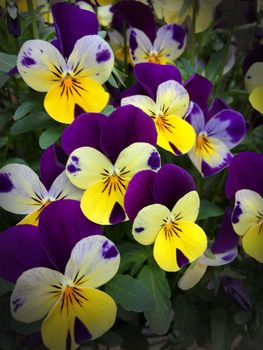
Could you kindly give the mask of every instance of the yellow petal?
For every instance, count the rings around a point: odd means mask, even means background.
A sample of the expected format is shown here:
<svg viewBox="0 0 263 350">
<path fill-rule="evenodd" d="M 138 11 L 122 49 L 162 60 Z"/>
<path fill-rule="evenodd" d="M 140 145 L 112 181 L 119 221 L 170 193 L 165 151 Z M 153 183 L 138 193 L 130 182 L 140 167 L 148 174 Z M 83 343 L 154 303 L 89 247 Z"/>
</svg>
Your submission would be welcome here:
<svg viewBox="0 0 263 350">
<path fill-rule="evenodd" d="M 198 284 L 201 279 L 204 275 L 207 269 L 207 265 L 201 264 L 197 262 L 189 266 L 188 268 L 179 280 L 178 283 L 178 287 L 182 290 L 187 290 L 192 288 L 197 284 Z"/>
<path fill-rule="evenodd" d="M 203 230 L 197 225 L 191 222 L 183 221 L 178 221 L 176 227 L 176 233 L 164 229 L 160 231 L 156 239 L 154 247 L 154 257 L 156 261 L 161 268 L 166 271 L 177 271 L 186 263 L 194 261 L 202 255 L 207 247 L 207 239 L 205 234 Z"/>
<path fill-rule="evenodd" d="M 85 112 L 101 112 L 107 104 L 109 97 L 109 95 L 98 82 L 88 78 L 80 78 L 74 81 L 69 76 L 68 80 L 65 79 L 59 83 L 55 84 L 48 92 L 44 101 L 44 106 L 48 114 L 54 119 L 62 123 L 70 124 L 74 119 L 74 113 L 76 105 L 80 106 Z"/>
<path fill-rule="evenodd" d="M 133 236 L 136 241 L 144 245 L 148 245 L 152 244 L 155 240 L 158 234 L 162 228 L 165 222 L 169 218 L 171 214 L 168 208 L 163 205 L 159 204 L 153 204 L 146 207 L 139 211 L 134 221 L 132 231 Z"/>
<path fill-rule="evenodd" d="M 191 191 L 186 194 L 181 198 L 179 199 L 172 210 L 172 214 L 173 214 L 176 220 L 188 221 L 195 222 L 199 213 L 200 201 L 198 193 L 195 191 Z"/>
<path fill-rule="evenodd" d="M 263 263 L 263 223 L 251 227 L 245 235 L 242 240 L 242 244 L 244 249 L 247 254 L 257 260 L 258 262 Z"/>
<path fill-rule="evenodd" d="M 157 145 L 175 154 L 185 154 L 191 150 L 195 142 L 196 137 L 195 132 L 192 126 L 187 122 L 179 117 L 172 115 L 166 116 L 156 118 L 155 121 L 156 126 L 158 135 L 157 141 Z"/>
<path fill-rule="evenodd" d="M 249 100 L 253 108 L 260 112 L 262 115 L 263 113 L 263 86 L 259 86 L 253 90 L 249 96 Z"/>
</svg>

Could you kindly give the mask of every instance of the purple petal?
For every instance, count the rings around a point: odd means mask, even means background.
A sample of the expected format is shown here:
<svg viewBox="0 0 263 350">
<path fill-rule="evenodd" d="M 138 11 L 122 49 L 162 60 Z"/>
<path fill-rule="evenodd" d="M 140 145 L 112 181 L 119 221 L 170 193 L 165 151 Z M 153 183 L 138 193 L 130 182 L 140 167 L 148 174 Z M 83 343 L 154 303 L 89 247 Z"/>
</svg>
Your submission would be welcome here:
<svg viewBox="0 0 263 350">
<path fill-rule="evenodd" d="M 263 197 L 263 154 L 259 154 L 254 152 L 242 152 L 234 157 L 231 162 L 229 167 L 225 190 L 227 196 L 229 200 L 234 200 L 235 194 L 238 190 L 245 189 L 249 189 L 258 193 Z"/>
<path fill-rule="evenodd" d="M 189 262 L 188 258 L 184 255 L 182 251 L 178 249 L 176 249 L 176 256 L 177 264 L 180 268 L 188 264 Z"/>
<path fill-rule="evenodd" d="M 156 203 L 162 204 L 166 206 L 170 209 L 172 209 L 176 202 L 187 193 L 191 191 L 196 189 L 194 181 L 191 175 L 185 170 L 180 167 L 173 164 L 166 164 L 157 172 L 154 183 L 153 192 L 154 199 Z"/>
<path fill-rule="evenodd" d="M 174 66 L 170 65 L 162 65 L 151 63 L 140 63 L 135 65 L 134 72 L 135 76 L 138 82 L 142 85 L 146 92 L 152 99 L 156 100 L 156 94 L 158 86 L 162 83 L 169 80 L 173 80 L 177 81 L 181 84 L 182 79 L 180 71 Z"/>
<path fill-rule="evenodd" d="M 225 168 L 228 167 L 231 162 L 233 156 L 232 155 L 229 150 L 225 155 L 220 164 L 218 164 L 214 167 L 211 166 L 207 163 L 206 163 L 204 159 L 203 159 L 201 167 L 201 170 L 205 178 L 206 177 L 211 176 L 216 174 Z"/>
<path fill-rule="evenodd" d="M 207 120 L 208 120 L 214 116 L 214 115 L 223 110 L 227 109 L 231 109 L 231 107 L 226 104 L 222 99 L 218 98 L 214 98 L 212 101 L 210 106 L 208 110 Z"/>
<path fill-rule="evenodd" d="M 239 305 L 243 310 L 247 312 L 251 312 L 253 308 L 253 307 L 245 291 L 243 281 L 230 278 L 230 277 L 223 275 L 221 279 L 221 282 L 225 292 L 227 296 L 229 296 L 235 304 Z"/>
<path fill-rule="evenodd" d="M 155 146 L 156 145 L 157 135 L 156 129 L 154 123 L 151 118 L 138 108 L 130 105 L 127 105 L 116 109 L 106 120 L 101 133 L 101 146 L 104 151 L 112 162 L 114 164 L 120 152 L 129 145 L 136 142 L 144 142 L 149 143 Z"/>
<path fill-rule="evenodd" d="M 19 74 L 17 67 L 18 66 L 14 66 L 14 67 L 10 69 L 7 73 L 9 76 L 13 76 L 17 74 Z"/>
<path fill-rule="evenodd" d="M 111 11 L 115 14 L 120 16 L 124 18 L 131 27 L 136 28 L 142 30 L 153 42 L 156 35 L 156 26 L 153 14 L 151 8 L 148 6 L 136 1 L 123 0 L 112 6 Z"/>
<path fill-rule="evenodd" d="M 246 132 L 246 124 L 242 114 L 230 109 L 226 109 L 221 111 L 211 118 L 206 125 L 205 130 L 209 136 L 214 137 L 221 140 L 229 149 L 231 149 L 240 143 L 245 136 Z"/>
<path fill-rule="evenodd" d="M 135 95 L 144 95 L 146 94 L 145 90 L 142 85 L 137 82 L 138 83 L 136 83 L 130 87 L 129 87 L 121 93 L 121 98 L 122 98 Z M 143 64 L 147 64 L 145 63 L 140 63 L 135 66 L 135 68 L 139 65 Z"/>
<path fill-rule="evenodd" d="M 50 259 L 57 269 L 63 273 L 70 256 L 72 250 L 76 243 L 83 238 L 91 235 L 102 234 L 102 227 L 90 221 L 85 217 L 80 208 L 80 202 L 72 200 L 61 200 L 53 202 L 46 207 L 40 216 L 39 227 L 40 239 Z"/>
<path fill-rule="evenodd" d="M 200 107 L 195 103 L 191 102 L 187 113 L 186 120 L 188 122 L 192 125 L 196 133 L 197 134 L 198 134 L 203 131 L 204 131 L 205 127 L 205 119 L 204 114 Z"/>
<path fill-rule="evenodd" d="M 78 317 L 75 318 L 74 327 L 74 335 L 75 341 L 77 344 L 81 344 L 90 340 L 92 337 L 91 333 L 89 331 L 85 325 L 80 321 Z M 71 350 L 71 347 L 70 348 Z"/>
<path fill-rule="evenodd" d="M 38 229 L 36 226 L 28 225 L 18 225 L 1 232 L 0 237 L 0 277 L 12 282 L 16 282 L 17 278 L 25 271 L 31 268 L 38 267 L 48 267 L 53 268 L 40 241 Z"/>
<path fill-rule="evenodd" d="M 149 205 L 154 203 L 153 192 L 153 186 L 156 173 L 150 170 L 143 170 L 145 171 L 138 172 L 131 180 L 127 188 L 126 193 L 124 199 L 124 204 L 126 212 L 128 216 L 131 220 L 134 220 L 140 210 L 145 207 Z"/>
<path fill-rule="evenodd" d="M 213 254 L 217 254 L 224 253 L 238 246 L 239 240 L 239 236 L 234 232 L 231 220 L 231 210 L 228 206 L 225 210 L 225 211 L 222 223 L 214 241 L 210 248 L 213 253 Z"/>
<path fill-rule="evenodd" d="M 119 223 L 125 220 L 126 216 L 125 212 L 121 205 L 117 202 L 116 202 L 111 212 L 109 220 L 112 225 L 115 224 Z"/>
<path fill-rule="evenodd" d="M 195 73 L 185 82 L 184 86 L 188 92 L 190 96 L 190 100 L 198 104 L 203 111 L 205 115 L 206 115 L 208 104 L 208 99 L 210 94 L 213 87 L 212 83 L 206 78 L 201 76 L 200 75 Z"/>
<path fill-rule="evenodd" d="M 245 74 L 251 65 L 257 62 L 262 62 L 263 60 L 263 45 L 257 45 L 251 50 L 250 50 L 245 59 L 243 65 L 243 70 L 244 74 Z"/>
<path fill-rule="evenodd" d="M 64 2 L 55 4 L 52 8 L 52 12 L 57 39 L 61 42 L 61 46 L 63 49 L 63 55 L 68 58 L 77 40 L 86 35 L 98 34 L 98 22 L 95 14 L 89 11 L 84 10 L 72 4 L 66 3 Z"/>
<path fill-rule="evenodd" d="M 53 145 L 49 146 L 42 154 L 40 160 L 40 178 L 42 182 L 48 191 L 54 181 L 57 177 L 59 175 L 65 170 L 65 166 L 67 161 L 67 155 L 62 148 L 58 145 Z"/>
<path fill-rule="evenodd" d="M 69 154 L 74 150 L 80 147 L 87 146 L 95 148 L 101 152 L 100 140 L 102 127 L 107 119 L 105 115 L 97 113 L 85 113 L 74 120 L 72 124 L 65 129 L 62 134 L 62 146 L 65 151 Z"/>
</svg>

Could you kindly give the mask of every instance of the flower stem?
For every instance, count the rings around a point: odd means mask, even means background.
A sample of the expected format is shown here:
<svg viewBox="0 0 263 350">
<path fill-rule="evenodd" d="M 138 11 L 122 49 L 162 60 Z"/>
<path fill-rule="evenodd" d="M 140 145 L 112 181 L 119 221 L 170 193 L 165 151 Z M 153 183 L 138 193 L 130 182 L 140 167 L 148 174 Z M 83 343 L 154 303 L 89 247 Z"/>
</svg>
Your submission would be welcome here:
<svg viewBox="0 0 263 350">
<path fill-rule="evenodd" d="M 190 37 L 190 44 L 191 42 L 190 49 L 190 54 L 191 64 L 193 68 L 195 65 L 195 53 L 195 34 L 196 22 L 196 18 L 198 10 L 198 0 L 193 0 L 192 3 L 193 10 L 192 17 L 192 25 Z"/>
<path fill-rule="evenodd" d="M 223 56 L 220 67 L 219 68 L 217 83 L 217 87 L 215 95 L 217 95 L 219 92 L 222 85 L 220 83 L 222 79 L 225 65 L 227 61 L 229 49 L 231 42 L 231 40 L 235 27 L 236 18 L 239 1 L 240 0 L 235 0 L 234 6 L 233 8 L 235 9 L 230 29 L 227 40 L 224 50 Z"/>
<path fill-rule="evenodd" d="M 33 3 L 32 0 L 27 0 L 27 3 L 31 19 L 32 25 L 33 35 L 34 39 L 39 39 L 39 34 L 38 27 L 36 19 L 35 14 L 33 7 Z"/>
</svg>

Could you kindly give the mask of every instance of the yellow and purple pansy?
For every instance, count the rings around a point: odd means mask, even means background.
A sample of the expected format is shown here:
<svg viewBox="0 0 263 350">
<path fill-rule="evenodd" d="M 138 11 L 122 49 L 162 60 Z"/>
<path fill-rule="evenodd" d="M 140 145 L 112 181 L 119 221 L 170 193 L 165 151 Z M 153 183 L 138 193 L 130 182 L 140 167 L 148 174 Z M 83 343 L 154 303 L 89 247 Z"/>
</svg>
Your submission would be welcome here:
<svg viewBox="0 0 263 350">
<path fill-rule="evenodd" d="M 144 111 L 154 121 L 158 135 L 157 140 L 157 145 L 177 155 L 184 154 L 190 151 L 194 144 L 195 140 L 195 133 L 193 127 L 186 121 L 184 119 L 188 110 L 190 101 L 188 92 L 177 80 L 173 80 L 168 78 L 169 75 L 180 80 L 180 74 L 177 74 L 177 69 L 173 67 L 166 68 L 168 80 L 160 83 L 158 86 L 156 83 L 156 91 L 149 96 L 138 94 L 132 95 L 122 98 L 121 105 L 132 105 L 137 107 Z M 155 77 L 152 79 L 158 81 L 158 76 L 161 81 L 164 77 L 164 72 L 160 65 L 144 64 L 135 65 L 135 75 L 138 81 L 143 82 L 144 74 L 149 73 L 155 73 Z M 151 85 L 154 91 L 153 81 Z M 151 95 L 155 95 L 153 99 Z"/>
<path fill-rule="evenodd" d="M 43 342 L 49 350 L 74 350 L 82 343 L 99 337 L 112 327 L 115 320 L 117 307 L 113 299 L 103 291 L 97 290 L 100 286 L 108 282 L 117 272 L 120 260 L 120 256 L 117 248 L 110 240 L 102 236 L 100 226 L 88 221 L 81 212 L 78 202 L 66 200 L 53 203 L 41 213 L 39 228 L 29 225 L 16 226 L 2 232 L 0 239 L 1 262 L 0 273 L 1 277 L 16 283 L 11 296 L 11 312 L 14 318 L 22 322 L 28 323 L 43 319 L 41 327 L 41 334 Z M 7 243 L 10 249 L 5 249 Z M 63 241 L 63 249 L 60 248 Z"/>
<path fill-rule="evenodd" d="M 41 157 L 40 175 L 41 181 L 38 176 L 31 168 L 26 165 L 20 164 L 9 164 L 4 166 L 0 171 L 0 206 L 6 210 L 16 214 L 27 215 L 19 224 L 25 224 L 38 225 L 39 216 L 44 208 L 52 202 L 63 199 L 71 199 L 80 200 L 83 192 L 72 184 L 68 179 L 65 172 L 65 168 L 64 164 L 59 162 L 56 156 L 56 152 L 60 155 L 61 162 L 65 162 L 66 158 L 62 150 L 57 147 L 53 146 L 44 151 Z"/>
<path fill-rule="evenodd" d="M 263 155 L 253 152 L 242 152 L 233 158 L 230 164 L 225 189 L 226 194 L 229 200 L 235 200 L 235 204 L 232 216 L 232 223 L 235 231 L 242 239 L 242 244 L 246 253 L 262 263 L 263 261 L 263 177 Z"/>
<path fill-rule="evenodd" d="M 254 109 L 263 114 L 263 104 L 262 100 L 263 92 L 263 45 L 258 45 L 250 51 L 245 60 L 243 67 L 245 75 L 245 84 L 246 88 L 249 93 L 249 99 L 250 103 Z"/>
<path fill-rule="evenodd" d="M 54 119 L 63 123 L 70 124 L 74 119 L 75 109 L 78 105 L 83 111 L 100 112 L 106 105 L 109 99 L 109 95 L 102 86 L 108 79 L 113 68 L 114 60 L 113 52 L 107 42 L 98 35 L 93 34 L 80 37 L 75 43 L 71 53 L 68 52 L 69 46 L 64 47 L 64 57 L 58 49 L 51 43 L 41 40 L 29 40 L 23 44 L 18 55 L 17 67 L 19 72 L 26 83 L 35 90 L 42 92 L 47 92 L 44 102 L 44 106 L 48 114 Z M 86 11 L 73 6 L 75 10 L 83 12 L 87 20 L 91 16 L 95 16 L 92 12 Z M 55 22 L 57 20 L 57 12 L 61 7 L 53 9 Z M 59 23 L 59 29 L 64 25 L 68 25 L 64 23 Z M 63 43 L 60 30 L 60 41 Z M 68 12 L 72 7 L 70 5 L 70 9 L 66 7 Z"/>
<path fill-rule="evenodd" d="M 149 170 L 140 172 L 134 176 L 129 184 L 125 197 L 125 208 L 130 218 L 134 220 L 133 224 L 132 233 L 135 240 L 144 245 L 150 245 L 154 243 L 153 254 L 157 263 L 163 270 L 173 272 L 177 271 L 183 266 L 199 258 L 204 252 L 207 247 L 207 239 L 205 234 L 201 227 L 195 224 L 198 214 L 200 201 L 192 178 L 184 169 L 172 164 L 166 164 L 156 173 Z"/>
<path fill-rule="evenodd" d="M 196 135 L 195 145 L 189 153 L 189 156 L 191 160 L 200 173 L 205 177 L 213 175 L 219 172 L 223 169 L 228 166 L 231 161 L 232 157 L 230 150 L 239 144 L 245 136 L 246 132 L 246 125 L 243 116 L 239 113 L 229 108 L 227 109 L 221 109 L 215 114 L 205 119 L 205 116 L 202 110 L 196 103 L 193 103 L 186 119 L 194 128 Z"/>
<path fill-rule="evenodd" d="M 222 266 L 230 263 L 237 257 L 238 251 L 237 247 L 239 242 L 239 238 L 233 229 L 232 225 L 231 216 L 231 209 L 226 207 L 222 223 L 216 236 L 214 240 L 210 246 L 199 259 L 191 264 L 181 277 L 178 282 L 178 287 L 183 290 L 187 290 L 195 286 L 201 279 L 204 275 L 208 267 L 211 266 L 215 267 L 218 266 Z"/>
<path fill-rule="evenodd" d="M 85 191 L 81 199 L 81 208 L 86 217 L 95 222 L 101 224 L 114 224 L 128 219 L 123 206 L 124 197 L 128 184 L 132 177 L 139 171 L 146 169 L 158 170 L 160 166 L 160 158 L 159 154 L 154 146 L 156 143 L 156 132 L 154 124 L 146 114 L 137 108 L 132 106 L 127 106 L 116 109 L 109 117 L 99 114 L 85 114 L 77 118 L 64 132 L 62 136 L 62 143 L 63 147 L 69 155 L 69 159 L 66 167 L 66 172 L 69 179 L 74 185 Z"/>
</svg>

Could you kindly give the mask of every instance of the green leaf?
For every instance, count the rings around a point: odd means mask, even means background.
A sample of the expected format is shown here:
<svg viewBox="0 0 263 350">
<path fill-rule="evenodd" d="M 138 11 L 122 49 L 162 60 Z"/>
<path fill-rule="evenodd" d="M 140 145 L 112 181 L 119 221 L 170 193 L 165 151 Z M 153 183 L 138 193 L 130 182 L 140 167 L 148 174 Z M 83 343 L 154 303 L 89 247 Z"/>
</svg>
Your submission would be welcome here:
<svg viewBox="0 0 263 350">
<path fill-rule="evenodd" d="M 4 295 L 8 292 L 10 291 L 14 288 L 14 284 L 5 280 L 1 278 L 0 279 L 0 296 Z"/>
<path fill-rule="evenodd" d="M 17 135 L 34 130 L 36 130 L 46 128 L 52 125 L 52 121 L 50 117 L 44 112 L 37 112 L 35 113 L 31 113 L 27 116 L 15 122 L 12 126 L 10 130 L 12 135 Z"/>
<path fill-rule="evenodd" d="M 211 328 L 211 335 L 213 347 L 214 350 L 223 350 L 227 349 L 226 345 L 227 331 L 227 317 L 226 312 L 227 311 L 222 308 L 216 308 L 212 311 Z"/>
<path fill-rule="evenodd" d="M 206 71 L 206 76 L 209 80 L 214 81 L 215 81 L 221 69 L 222 61 L 224 57 L 225 53 L 225 48 L 224 48 L 214 53 L 206 66 L 205 73 Z"/>
<path fill-rule="evenodd" d="M 184 2 L 180 10 L 179 15 L 181 17 L 182 17 L 186 14 L 185 13 L 190 5 L 191 1 L 192 0 L 184 0 Z"/>
<path fill-rule="evenodd" d="M 108 80 L 109 84 L 114 87 L 117 88 L 119 88 L 117 83 L 113 75 L 114 74 L 111 74 Z"/>
<path fill-rule="evenodd" d="M 62 128 L 61 126 L 53 126 L 42 132 L 39 139 L 39 145 L 42 149 L 46 149 L 47 148 L 51 145 L 55 143 L 60 137 L 63 129 Z"/>
<path fill-rule="evenodd" d="M 1 74 L 0 75 L 0 88 L 2 88 L 8 80 L 9 78 L 9 76 L 5 73 Z"/>
<path fill-rule="evenodd" d="M 107 34 L 107 32 L 103 30 L 102 30 L 98 32 L 98 34 L 102 39 L 106 39 L 105 38 Z"/>
<path fill-rule="evenodd" d="M 150 291 L 144 283 L 140 280 L 135 279 L 128 275 L 118 275 L 107 284 L 105 288 L 106 292 L 112 296 L 118 304 L 120 304 L 125 310 L 130 311 L 140 312 L 154 308 L 154 303 L 153 298 Z"/>
<path fill-rule="evenodd" d="M 115 110 L 114 106 L 110 105 L 107 105 L 103 110 L 101 113 L 108 116 L 109 115 Z"/>
<path fill-rule="evenodd" d="M 191 64 L 190 63 L 187 59 L 181 57 L 179 61 L 182 67 L 182 69 L 188 73 L 188 75 L 191 75 L 195 73 L 195 71 Z"/>
<path fill-rule="evenodd" d="M 112 72 L 113 74 L 121 84 L 125 87 L 126 87 L 126 83 L 125 85 L 124 81 L 127 76 L 127 75 L 120 70 L 115 67 L 114 67 Z"/>
<path fill-rule="evenodd" d="M 156 267 L 152 266 L 145 266 L 142 270 L 139 275 L 139 280 L 145 283 L 151 291 L 154 299 L 154 308 L 151 310 L 145 312 L 144 314 L 153 332 L 159 335 L 165 334 L 169 329 L 171 323 L 172 317 L 172 308 L 170 300 L 171 294 L 168 282 L 167 282 L 164 271 Z"/>
<path fill-rule="evenodd" d="M 147 256 L 144 250 L 142 249 L 138 249 L 126 253 L 122 255 L 119 271 L 122 273 L 129 270 L 131 275 L 137 274 L 143 264 L 147 258 Z"/>
<path fill-rule="evenodd" d="M 207 200 L 201 200 L 200 203 L 200 207 L 199 214 L 197 220 L 201 220 L 212 217 L 215 217 L 223 215 L 223 209 L 211 202 Z"/>
<path fill-rule="evenodd" d="M 15 121 L 20 119 L 22 118 L 31 112 L 35 106 L 36 105 L 34 101 L 25 101 L 17 108 L 13 116 L 13 118 Z"/>
<path fill-rule="evenodd" d="M 8 143 L 8 137 L 6 136 L 2 136 L 4 137 L 0 137 L 0 148 L 4 146 Z"/>
<path fill-rule="evenodd" d="M 6 73 L 10 71 L 15 65 L 16 67 L 17 57 L 17 56 L 4 53 L 0 52 L 0 72 Z"/>
</svg>

